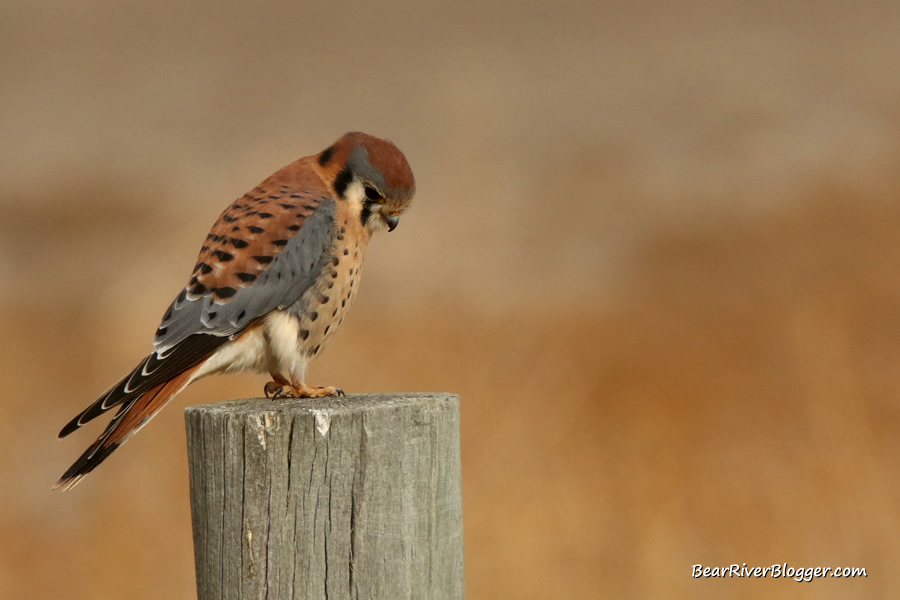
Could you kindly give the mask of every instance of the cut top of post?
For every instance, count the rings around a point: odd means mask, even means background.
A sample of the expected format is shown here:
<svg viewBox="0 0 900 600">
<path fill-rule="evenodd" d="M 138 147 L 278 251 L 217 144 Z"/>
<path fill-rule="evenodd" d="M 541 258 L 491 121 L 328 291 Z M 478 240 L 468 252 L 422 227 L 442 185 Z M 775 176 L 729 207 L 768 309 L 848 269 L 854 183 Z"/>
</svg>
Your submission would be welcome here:
<svg viewBox="0 0 900 600">
<path fill-rule="evenodd" d="M 458 396 L 450 393 L 398 393 L 396 394 L 352 394 L 341 397 L 315 398 L 280 398 L 276 399 L 262 398 L 236 399 L 192 406 L 185 409 L 187 415 L 195 412 L 212 413 L 225 413 L 234 414 L 264 412 L 292 412 L 299 411 L 308 412 L 327 411 L 332 414 L 349 414 L 362 411 L 388 409 L 417 404 L 422 404 L 434 407 L 451 402 L 458 403 Z"/>
</svg>

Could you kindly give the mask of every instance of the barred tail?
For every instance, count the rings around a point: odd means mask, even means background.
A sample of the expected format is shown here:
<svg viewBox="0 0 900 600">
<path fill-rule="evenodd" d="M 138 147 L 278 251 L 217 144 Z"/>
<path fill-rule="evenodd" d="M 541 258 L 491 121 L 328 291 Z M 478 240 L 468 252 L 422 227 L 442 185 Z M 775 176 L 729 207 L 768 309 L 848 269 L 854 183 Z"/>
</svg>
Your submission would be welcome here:
<svg viewBox="0 0 900 600">
<path fill-rule="evenodd" d="M 154 417 L 170 400 L 190 383 L 193 373 L 203 364 L 201 363 L 182 372 L 171 379 L 155 386 L 143 393 L 125 402 L 100 436 L 75 462 L 59 479 L 53 487 L 68 490 L 75 486 L 84 476 L 93 470 L 129 438 Z"/>
</svg>

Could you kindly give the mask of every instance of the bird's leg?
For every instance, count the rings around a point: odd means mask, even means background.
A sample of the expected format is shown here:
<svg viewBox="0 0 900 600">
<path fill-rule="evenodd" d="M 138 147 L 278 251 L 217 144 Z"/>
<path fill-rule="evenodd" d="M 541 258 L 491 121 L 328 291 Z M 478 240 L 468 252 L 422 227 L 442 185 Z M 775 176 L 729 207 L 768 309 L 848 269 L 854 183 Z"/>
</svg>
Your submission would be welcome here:
<svg viewBox="0 0 900 600">
<path fill-rule="evenodd" d="M 302 383 L 298 384 L 292 384 L 279 373 L 270 373 L 273 379 L 265 385 L 265 393 L 267 398 L 313 398 L 343 396 L 345 395 L 341 388 L 329 386 L 327 387 L 316 387 L 308 386 Z"/>
</svg>

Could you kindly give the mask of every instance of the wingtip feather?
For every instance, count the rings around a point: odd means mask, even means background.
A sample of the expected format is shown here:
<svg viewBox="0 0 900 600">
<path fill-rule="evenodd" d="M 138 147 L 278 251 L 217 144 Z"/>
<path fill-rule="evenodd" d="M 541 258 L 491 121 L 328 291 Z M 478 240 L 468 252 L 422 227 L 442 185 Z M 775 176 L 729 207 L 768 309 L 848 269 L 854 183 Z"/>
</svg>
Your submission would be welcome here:
<svg viewBox="0 0 900 600">
<path fill-rule="evenodd" d="M 58 433 L 58 439 L 62 439 L 69 435 L 75 431 L 80 427 L 79 420 L 81 416 L 80 414 L 66 424 Z"/>
<path fill-rule="evenodd" d="M 62 477 L 55 482 L 53 486 L 51 486 L 51 491 L 59 490 L 62 492 L 66 492 L 71 490 L 83 478 L 83 474 L 78 476 L 68 478 Z"/>
</svg>

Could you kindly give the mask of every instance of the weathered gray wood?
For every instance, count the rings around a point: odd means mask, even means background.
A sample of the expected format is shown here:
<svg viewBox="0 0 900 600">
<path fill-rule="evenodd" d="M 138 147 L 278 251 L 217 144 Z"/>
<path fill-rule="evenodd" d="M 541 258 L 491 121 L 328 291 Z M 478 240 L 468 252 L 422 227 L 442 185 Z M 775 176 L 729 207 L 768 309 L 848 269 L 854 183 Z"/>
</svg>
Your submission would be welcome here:
<svg viewBox="0 0 900 600">
<path fill-rule="evenodd" d="M 459 441 L 459 398 L 449 394 L 397 394 L 309 400 L 238 400 L 191 407 L 186 410 L 198 600 L 266 598 L 270 600 L 415 599 L 464 599 L 462 518 Z"/>
</svg>

